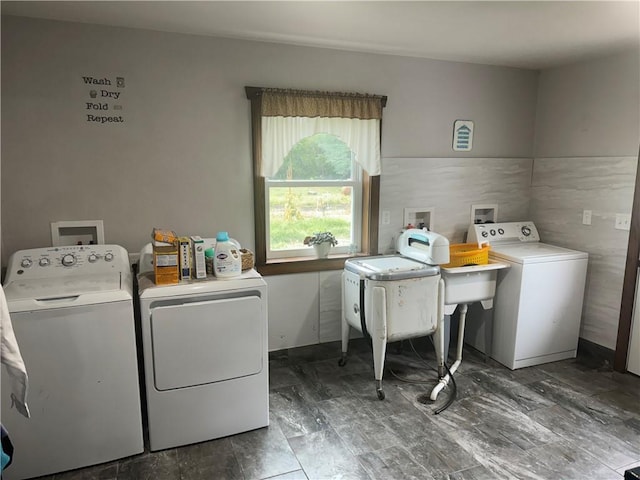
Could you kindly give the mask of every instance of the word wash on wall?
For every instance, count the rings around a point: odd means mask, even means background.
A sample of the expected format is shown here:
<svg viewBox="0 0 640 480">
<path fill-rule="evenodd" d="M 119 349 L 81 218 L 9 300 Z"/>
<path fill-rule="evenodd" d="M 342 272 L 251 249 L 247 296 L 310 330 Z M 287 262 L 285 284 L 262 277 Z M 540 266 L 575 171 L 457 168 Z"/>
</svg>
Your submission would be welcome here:
<svg viewBox="0 0 640 480">
<path fill-rule="evenodd" d="M 88 91 L 88 99 L 85 103 L 85 107 L 86 121 L 102 124 L 117 123 L 122 123 L 126 120 L 120 112 L 124 109 L 121 100 L 125 85 L 125 81 L 124 77 L 115 77 L 115 82 L 111 79 L 107 77 L 98 78 L 91 76 L 82 76 L 83 84 L 90 87 Z"/>
</svg>

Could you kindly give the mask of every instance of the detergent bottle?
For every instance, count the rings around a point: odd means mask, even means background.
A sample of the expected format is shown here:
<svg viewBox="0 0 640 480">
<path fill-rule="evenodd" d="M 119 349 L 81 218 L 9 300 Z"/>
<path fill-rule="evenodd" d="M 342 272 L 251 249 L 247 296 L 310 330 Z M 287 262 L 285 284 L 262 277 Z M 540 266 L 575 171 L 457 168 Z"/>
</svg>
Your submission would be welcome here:
<svg viewBox="0 0 640 480">
<path fill-rule="evenodd" d="M 216 238 L 216 243 L 213 262 L 215 276 L 219 278 L 228 278 L 240 276 L 242 268 L 242 260 L 238 245 L 230 240 L 227 232 L 218 232 Z"/>
<path fill-rule="evenodd" d="M 205 263 L 206 271 L 207 275 L 214 275 L 214 248 L 209 248 L 204 251 L 205 257 Z"/>
</svg>

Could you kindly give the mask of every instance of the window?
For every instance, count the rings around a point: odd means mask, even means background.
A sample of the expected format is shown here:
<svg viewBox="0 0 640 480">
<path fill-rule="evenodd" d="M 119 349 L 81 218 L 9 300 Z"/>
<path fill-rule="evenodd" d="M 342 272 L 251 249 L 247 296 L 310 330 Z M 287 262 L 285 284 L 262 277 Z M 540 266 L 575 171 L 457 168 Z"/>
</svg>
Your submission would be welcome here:
<svg viewBox="0 0 640 480">
<path fill-rule="evenodd" d="M 285 273 L 342 268 L 347 255 L 377 253 L 378 204 L 380 163 L 380 126 L 382 109 L 387 97 L 369 95 L 302 91 L 246 87 L 247 96 L 251 101 L 254 168 L 254 193 L 256 240 L 256 266 L 262 274 Z M 302 244 L 305 237 L 321 231 L 331 231 L 339 240 L 328 259 L 316 259 L 312 249 Z"/>
<path fill-rule="evenodd" d="M 265 179 L 265 214 L 267 234 L 267 260 L 282 258 L 315 256 L 314 249 L 302 245 L 305 236 L 320 232 L 331 231 L 339 243 L 331 249 L 332 254 L 346 254 L 358 251 L 361 240 L 362 170 L 348 146 L 337 137 L 329 134 L 317 134 L 303 139 L 294 146 L 275 175 Z"/>
</svg>

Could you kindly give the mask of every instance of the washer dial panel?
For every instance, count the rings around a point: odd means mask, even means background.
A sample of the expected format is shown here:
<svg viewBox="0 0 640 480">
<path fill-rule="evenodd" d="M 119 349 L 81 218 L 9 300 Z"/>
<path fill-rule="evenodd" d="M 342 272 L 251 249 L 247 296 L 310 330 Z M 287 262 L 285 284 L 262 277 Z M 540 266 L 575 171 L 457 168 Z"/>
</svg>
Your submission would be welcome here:
<svg viewBox="0 0 640 480">
<path fill-rule="evenodd" d="M 471 243 L 479 241 L 487 241 L 491 244 L 521 242 L 538 242 L 540 239 L 537 229 L 533 222 L 507 222 L 503 223 L 476 224 L 472 225 L 468 234 L 468 238 Z"/>
<path fill-rule="evenodd" d="M 59 270 L 90 275 L 96 273 L 110 271 L 116 268 L 124 261 L 128 262 L 128 258 L 122 260 L 121 247 L 108 245 L 75 245 L 73 246 L 64 246 L 23 250 L 20 256 L 15 259 L 12 265 L 8 265 L 8 270 L 12 269 L 18 274 L 24 277 L 37 277 L 47 271 L 55 272 Z"/>
</svg>

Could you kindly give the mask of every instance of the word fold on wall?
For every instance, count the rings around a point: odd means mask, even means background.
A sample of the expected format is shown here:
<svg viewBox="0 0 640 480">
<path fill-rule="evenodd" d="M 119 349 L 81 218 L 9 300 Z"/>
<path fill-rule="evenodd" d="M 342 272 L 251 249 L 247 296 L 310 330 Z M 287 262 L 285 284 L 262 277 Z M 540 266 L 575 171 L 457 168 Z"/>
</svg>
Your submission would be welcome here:
<svg viewBox="0 0 640 480">
<path fill-rule="evenodd" d="M 88 97 L 84 103 L 84 108 L 86 117 L 86 121 L 102 125 L 118 123 L 124 123 L 125 119 L 122 113 L 123 107 L 121 98 L 124 92 L 125 84 L 125 77 L 115 77 L 115 81 L 108 77 L 96 77 L 87 75 L 82 77 L 83 85 L 89 87 L 87 94 Z"/>
</svg>

